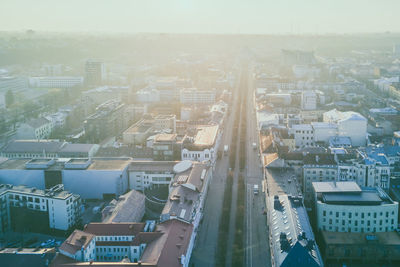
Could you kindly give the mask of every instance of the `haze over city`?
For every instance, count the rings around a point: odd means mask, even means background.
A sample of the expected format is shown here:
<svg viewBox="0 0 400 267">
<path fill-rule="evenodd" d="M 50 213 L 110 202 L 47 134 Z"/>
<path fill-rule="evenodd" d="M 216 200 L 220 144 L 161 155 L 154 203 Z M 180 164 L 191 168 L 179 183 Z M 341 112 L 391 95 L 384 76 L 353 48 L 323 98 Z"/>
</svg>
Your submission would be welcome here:
<svg viewBox="0 0 400 267">
<path fill-rule="evenodd" d="M 365 267 L 400 266 L 400 26 L 397 13 L 400 1 L 318 0 L 230 0 L 78 0 L 0 0 L 0 267 L 136 267 Z"/>
<path fill-rule="evenodd" d="M 304 0 L 300 1 L 288 0 L 279 1 L 271 0 L 253 0 L 249 1 L 231 0 L 205 0 L 201 1 L 191 0 L 113 0 L 72 0 L 68 1 L 52 0 L 2 0 L 0 12 L 0 31 L 33 29 L 39 31 L 66 32 L 82 32 L 141 33 L 145 32 L 160 33 L 207 33 L 230 34 L 316 34 L 337 33 L 396 32 L 400 32 L 400 25 L 395 10 L 400 9 L 400 2 L 395 0 L 387 0 L 383 1 L 371 0 L 367 4 L 362 0 Z"/>
</svg>

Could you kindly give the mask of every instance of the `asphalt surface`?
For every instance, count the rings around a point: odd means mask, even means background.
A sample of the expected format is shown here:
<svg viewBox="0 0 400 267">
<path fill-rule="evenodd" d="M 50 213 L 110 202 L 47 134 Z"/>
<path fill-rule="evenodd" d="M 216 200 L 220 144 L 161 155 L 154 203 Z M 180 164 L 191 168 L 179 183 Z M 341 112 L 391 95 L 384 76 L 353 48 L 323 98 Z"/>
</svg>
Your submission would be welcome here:
<svg viewBox="0 0 400 267">
<path fill-rule="evenodd" d="M 204 210 L 204 214 L 199 229 L 195 243 L 195 247 L 192 253 L 190 264 L 190 266 L 201 267 L 209 267 L 215 266 L 215 256 L 217 251 L 218 239 L 218 231 L 220 219 L 222 211 L 223 198 L 227 175 L 229 167 L 229 153 L 226 155 L 222 155 L 221 159 L 217 159 L 212 181 L 211 181 L 207 197 L 205 201 Z M 220 144 L 222 149 L 225 145 L 229 145 L 229 150 L 231 144 L 233 123 L 237 108 L 234 104 L 225 121 L 225 125 Z M 232 103 L 235 103 L 235 99 L 232 98 Z M 235 98 L 238 96 L 234 95 L 233 97 Z"/>
<path fill-rule="evenodd" d="M 265 196 L 262 190 L 262 183 L 264 175 L 261 163 L 259 140 L 259 135 L 257 127 L 255 110 L 254 95 L 254 84 L 252 72 L 250 67 L 248 78 L 247 116 L 246 161 L 246 210 L 245 233 L 245 266 L 249 267 L 256 266 L 271 266 L 271 259 L 269 245 L 269 237 L 267 225 L 266 215 L 264 215 L 265 201 Z M 253 188 L 256 183 L 259 187 L 259 194 L 254 194 Z M 253 147 L 253 143 L 256 143 L 256 148 Z"/>
</svg>

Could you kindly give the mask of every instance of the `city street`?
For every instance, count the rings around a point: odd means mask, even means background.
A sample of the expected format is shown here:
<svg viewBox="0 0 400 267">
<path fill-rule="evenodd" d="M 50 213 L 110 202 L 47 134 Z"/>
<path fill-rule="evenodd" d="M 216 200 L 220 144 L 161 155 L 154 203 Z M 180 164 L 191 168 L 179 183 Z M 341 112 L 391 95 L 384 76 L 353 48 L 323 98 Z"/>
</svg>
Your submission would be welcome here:
<svg viewBox="0 0 400 267">
<path fill-rule="evenodd" d="M 228 155 L 222 155 L 216 162 L 215 168 L 212 181 L 210 182 L 208 194 L 205 203 L 203 217 L 199 229 L 195 243 L 195 247 L 192 253 L 191 262 L 195 267 L 202 266 L 215 266 L 215 255 L 217 250 L 218 240 L 218 233 L 220 218 L 222 210 L 222 205 L 224 192 L 229 165 L 229 156 Z M 225 129 L 222 136 L 220 146 L 229 145 L 231 144 L 233 123 L 237 108 L 236 106 L 232 106 L 225 123 Z M 236 95 L 233 95 L 232 103 L 235 103 Z"/>
<path fill-rule="evenodd" d="M 245 266 L 270 266 L 271 264 L 269 245 L 269 238 L 266 217 L 263 213 L 264 209 L 264 194 L 261 189 L 262 188 L 263 172 L 260 155 L 259 137 L 256 120 L 255 105 L 253 95 L 254 88 L 252 71 L 249 69 L 248 82 L 248 86 L 249 90 L 247 100 L 247 129 L 246 148 L 247 152 L 246 159 L 246 201 L 245 244 L 246 248 L 245 259 Z M 258 195 L 254 195 L 253 188 L 254 184 L 258 184 L 260 191 Z M 255 149 L 253 147 L 253 142 L 257 145 Z"/>
</svg>

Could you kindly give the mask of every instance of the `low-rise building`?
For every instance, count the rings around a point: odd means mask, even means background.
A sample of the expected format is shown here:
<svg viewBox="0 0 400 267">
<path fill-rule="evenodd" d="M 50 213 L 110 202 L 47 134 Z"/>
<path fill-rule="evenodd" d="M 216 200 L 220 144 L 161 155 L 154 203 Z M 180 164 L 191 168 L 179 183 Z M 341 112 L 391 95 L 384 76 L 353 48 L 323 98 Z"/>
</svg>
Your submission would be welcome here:
<svg viewBox="0 0 400 267">
<path fill-rule="evenodd" d="M 360 187 L 354 182 L 313 182 L 313 187 L 317 226 L 319 230 L 323 231 L 342 232 L 364 232 L 369 233 L 374 232 L 388 232 L 393 231 L 397 228 L 398 220 L 398 203 L 393 201 L 380 187 Z"/>
<path fill-rule="evenodd" d="M 145 210 L 145 196 L 141 193 L 135 190 L 131 190 L 131 191 L 125 194 L 120 196 L 116 199 L 112 200 L 102 211 L 102 222 L 107 223 L 117 223 L 126 222 L 124 223 L 133 222 L 140 222 L 144 216 Z"/>
<path fill-rule="evenodd" d="M 183 141 L 181 155 L 181 160 L 206 161 L 214 162 L 216 159 L 221 134 L 218 125 L 208 125 L 204 126 L 199 126 L 196 130 L 196 134 L 192 137 L 187 136 Z"/>
<path fill-rule="evenodd" d="M 188 267 L 194 243 L 193 226 L 180 220 L 173 219 L 161 223 L 156 226 L 154 222 L 140 223 L 113 223 L 109 224 L 99 223 L 91 223 L 82 231 L 77 230 L 61 245 L 60 252 L 52 262 L 50 266 L 55 267 L 92 266 L 90 265 L 103 266 L 146 266 L 169 267 Z"/>
<path fill-rule="evenodd" d="M 33 187 L 27 187 L 22 185 L 16 186 L 8 184 L 0 184 L 0 233 L 4 233 L 11 230 L 18 231 L 36 231 L 41 232 L 49 229 L 53 229 L 65 231 L 75 227 L 81 220 L 81 201 L 80 196 L 64 190 L 63 184 L 57 185 L 49 189 L 43 190 L 37 189 Z"/>
</svg>

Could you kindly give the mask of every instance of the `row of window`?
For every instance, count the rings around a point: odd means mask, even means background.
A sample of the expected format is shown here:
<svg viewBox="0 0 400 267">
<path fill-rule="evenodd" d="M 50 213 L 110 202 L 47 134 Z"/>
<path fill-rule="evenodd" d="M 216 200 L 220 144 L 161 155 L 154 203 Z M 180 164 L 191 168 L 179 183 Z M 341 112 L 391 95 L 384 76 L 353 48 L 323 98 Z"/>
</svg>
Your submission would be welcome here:
<svg viewBox="0 0 400 267">
<path fill-rule="evenodd" d="M 367 215 L 367 217 L 370 217 L 372 213 L 373 215 L 374 216 L 372 217 L 377 218 L 377 212 L 370 213 L 372 212 L 368 212 Z M 348 218 L 352 218 L 353 213 L 351 212 L 348 213 Z M 362 219 L 363 218 L 364 218 L 365 213 L 363 212 L 360 213 Z M 389 211 L 387 211 L 385 213 L 387 219 L 389 216 Z M 340 214 L 340 212 L 336 212 L 336 218 L 338 218 Z M 326 216 L 327 214 L 326 210 L 323 211 L 323 216 Z M 342 216 L 346 216 L 346 212 L 341 212 Z M 355 217 L 356 217 L 360 214 L 357 212 L 354 213 Z M 381 212 L 380 211 L 379 216 L 383 216 L 383 212 Z M 329 215 L 333 215 L 333 212 L 331 211 L 330 210 Z M 394 211 L 393 212 L 392 210 L 391 215 L 394 215 Z"/>
</svg>

